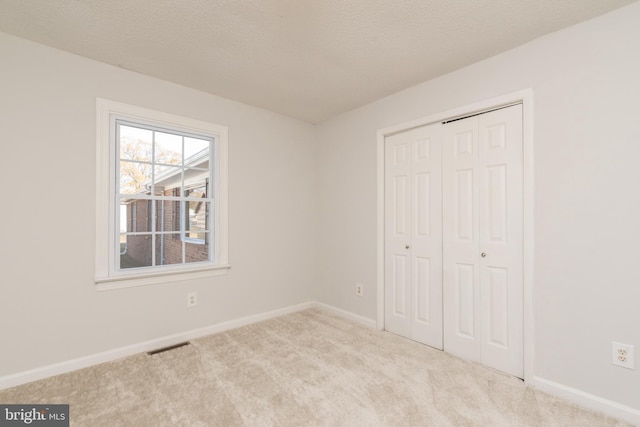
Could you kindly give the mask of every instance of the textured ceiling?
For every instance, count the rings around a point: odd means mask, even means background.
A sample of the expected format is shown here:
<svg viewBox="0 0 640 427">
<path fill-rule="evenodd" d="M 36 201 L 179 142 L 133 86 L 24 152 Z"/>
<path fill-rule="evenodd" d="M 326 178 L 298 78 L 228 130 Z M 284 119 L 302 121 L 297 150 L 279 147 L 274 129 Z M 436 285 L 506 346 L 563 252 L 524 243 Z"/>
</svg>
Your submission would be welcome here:
<svg viewBox="0 0 640 427">
<path fill-rule="evenodd" d="M 315 123 L 395 92 L 499 53 L 538 37 L 636 1 L 633 0 L 245 0 L 0 0 L 0 31 L 12 34 L 107 63 Z"/>
</svg>

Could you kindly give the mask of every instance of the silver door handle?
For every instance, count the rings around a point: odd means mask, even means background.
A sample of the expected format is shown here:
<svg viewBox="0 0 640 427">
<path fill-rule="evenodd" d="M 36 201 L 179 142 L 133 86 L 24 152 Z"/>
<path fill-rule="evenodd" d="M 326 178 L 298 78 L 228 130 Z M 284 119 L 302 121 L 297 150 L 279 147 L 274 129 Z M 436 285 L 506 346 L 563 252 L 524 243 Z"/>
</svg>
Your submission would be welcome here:
<svg viewBox="0 0 640 427">
<path fill-rule="evenodd" d="M 484 257 L 482 258 L 486 257 L 487 254 L 484 252 L 482 254 L 481 252 L 481 257 Z"/>
<path fill-rule="evenodd" d="M 410 245 L 405 245 L 405 249 L 409 249 L 410 247 Z"/>
</svg>

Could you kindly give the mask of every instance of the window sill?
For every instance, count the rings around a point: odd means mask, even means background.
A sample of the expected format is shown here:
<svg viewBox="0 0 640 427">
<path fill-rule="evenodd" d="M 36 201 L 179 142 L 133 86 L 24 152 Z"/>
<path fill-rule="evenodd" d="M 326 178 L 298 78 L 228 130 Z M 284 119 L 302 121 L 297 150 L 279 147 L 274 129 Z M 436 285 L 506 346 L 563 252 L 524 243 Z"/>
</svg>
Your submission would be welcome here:
<svg viewBox="0 0 640 427">
<path fill-rule="evenodd" d="M 116 276 L 100 278 L 95 279 L 96 291 L 104 291 L 165 283 L 226 275 L 232 266 L 228 265 L 222 265 L 220 266 L 208 267 L 204 268 L 185 271 L 186 270 L 171 272 L 159 272 L 140 275 L 120 276 Z"/>
</svg>

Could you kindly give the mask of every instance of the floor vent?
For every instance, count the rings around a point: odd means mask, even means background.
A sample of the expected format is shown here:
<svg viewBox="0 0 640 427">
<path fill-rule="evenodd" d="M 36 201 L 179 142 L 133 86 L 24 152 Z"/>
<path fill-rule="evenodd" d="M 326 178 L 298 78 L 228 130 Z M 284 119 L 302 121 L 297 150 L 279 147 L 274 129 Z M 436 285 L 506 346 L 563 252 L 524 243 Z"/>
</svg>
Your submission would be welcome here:
<svg viewBox="0 0 640 427">
<path fill-rule="evenodd" d="M 154 356 L 153 355 L 169 351 L 178 348 L 191 344 L 187 341 L 188 342 L 184 342 L 169 346 L 151 351 L 150 350 L 147 354 L 150 356 Z"/>
</svg>

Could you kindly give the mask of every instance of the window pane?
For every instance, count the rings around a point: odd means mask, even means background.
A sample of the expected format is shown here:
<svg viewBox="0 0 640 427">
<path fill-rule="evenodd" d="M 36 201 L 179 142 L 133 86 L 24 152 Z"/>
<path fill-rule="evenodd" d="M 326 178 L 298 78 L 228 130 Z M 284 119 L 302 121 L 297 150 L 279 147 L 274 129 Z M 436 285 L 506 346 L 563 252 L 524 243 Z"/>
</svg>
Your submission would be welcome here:
<svg viewBox="0 0 640 427">
<path fill-rule="evenodd" d="M 134 236 L 130 235 L 125 237 L 127 238 L 123 248 L 121 243 L 120 260 L 120 269 L 143 267 L 150 266 L 152 265 L 152 239 L 151 235 L 138 235 Z"/>
<path fill-rule="evenodd" d="M 121 217 L 120 221 L 121 221 L 120 227 L 121 231 L 132 232 L 147 232 L 151 231 L 151 218 L 152 214 L 151 207 L 151 201 L 147 200 L 121 200 L 121 207 L 120 211 Z M 124 225 L 122 222 L 124 218 Z"/>
<path fill-rule="evenodd" d="M 180 232 L 180 202 L 170 200 L 156 200 L 156 231 L 162 232 L 171 231 Z"/>
<path fill-rule="evenodd" d="M 198 186 L 206 187 L 206 183 L 208 182 L 209 175 L 208 171 L 198 170 L 186 168 L 184 172 L 184 180 L 186 188 L 192 188 Z"/>
<path fill-rule="evenodd" d="M 133 212 L 134 209 L 133 202 L 125 200 L 120 200 L 120 214 L 119 221 L 120 233 L 129 232 L 134 232 L 134 225 L 132 219 L 134 215 Z M 121 243 L 123 237 L 121 235 Z M 126 242 L 126 235 L 124 238 Z"/>
<path fill-rule="evenodd" d="M 151 183 L 151 165 L 142 163 L 138 163 L 126 161 L 120 161 L 120 183 L 119 194 L 143 194 L 148 191 L 148 187 Z"/>
<path fill-rule="evenodd" d="M 155 180 L 155 184 L 158 188 L 155 195 L 180 196 L 180 191 L 176 195 L 173 189 L 175 188 L 180 189 L 182 182 L 182 173 L 181 175 L 182 168 L 178 166 L 177 167 L 169 166 L 154 166 Z"/>
<path fill-rule="evenodd" d="M 209 212 L 209 203 L 202 200 L 190 200 L 185 202 L 184 208 L 185 210 L 185 237 L 189 239 L 196 239 L 201 240 L 204 244 L 205 238 L 205 232 L 207 229 L 207 224 Z M 205 199 L 207 195 L 206 190 L 206 180 L 202 179 L 198 186 L 192 187 L 185 191 L 185 196 L 197 199 Z"/>
<path fill-rule="evenodd" d="M 205 158 L 200 159 L 196 162 L 193 163 L 189 165 L 187 165 L 187 170 L 192 169 L 194 169 L 194 173 L 196 170 L 200 173 L 208 173 L 209 167 L 209 157 L 205 157 Z"/>
<path fill-rule="evenodd" d="M 156 236 L 156 265 L 163 265 L 178 264 L 182 263 L 182 241 L 178 232 L 173 234 L 164 234 Z"/>
<path fill-rule="evenodd" d="M 204 182 L 200 182 L 197 186 L 192 186 L 192 188 L 186 190 L 185 192 L 185 196 L 191 198 L 203 199 L 206 198 L 206 185 Z"/>
<path fill-rule="evenodd" d="M 200 239 L 204 241 L 206 233 L 204 233 L 207 229 L 207 222 L 209 207 L 210 203 L 202 201 L 189 201 L 185 203 L 185 209 L 187 214 L 185 232 L 186 237 L 192 239 Z"/>
<path fill-rule="evenodd" d="M 154 186 L 154 195 L 157 196 L 161 196 L 165 195 L 165 191 L 166 191 L 164 187 L 155 185 L 157 186 Z"/>
<path fill-rule="evenodd" d="M 120 139 L 119 138 L 120 156 L 121 159 L 152 162 L 152 131 L 123 125 L 119 125 Z"/>
<path fill-rule="evenodd" d="M 185 244 L 185 257 L 186 263 L 209 261 L 209 244 L 199 244 L 186 241 Z"/>
<path fill-rule="evenodd" d="M 185 165 L 189 165 L 189 162 L 194 160 L 196 158 L 201 157 L 209 154 L 210 141 L 208 140 L 185 137 L 184 140 L 184 149 Z"/>
<path fill-rule="evenodd" d="M 129 225 L 127 221 L 127 204 L 126 202 L 121 200 L 120 203 L 119 216 L 118 221 L 119 219 L 119 229 L 120 233 L 123 233 L 129 231 L 128 229 Z M 125 239 L 127 238 L 122 235 L 120 237 L 120 241 L 124 243 L 123 238 Z"/>
<path fill-rule="evenodd" d="M 155 132 L 155 139 L 156 144 L 155 151 L 155 163 L 174 164 L 178 165 L 182 163 L 182 137 L 177 135 L 160 132 Z"/>
</svg>

